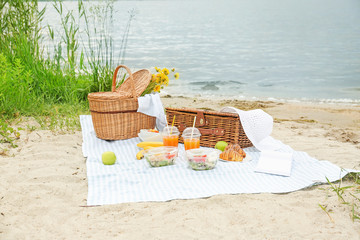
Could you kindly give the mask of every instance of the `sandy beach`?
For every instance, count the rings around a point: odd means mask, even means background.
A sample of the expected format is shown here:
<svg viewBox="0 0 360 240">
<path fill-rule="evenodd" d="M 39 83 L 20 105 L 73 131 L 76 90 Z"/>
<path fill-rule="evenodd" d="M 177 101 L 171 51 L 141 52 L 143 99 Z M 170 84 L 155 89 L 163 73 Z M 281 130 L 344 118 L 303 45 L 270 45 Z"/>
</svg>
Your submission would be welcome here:
<svg viewBox="0 0 360 240">
<path fill-rule="evenodd" d="M 82 135 L 80 130 L 72 132 L 60 133 L 41 129 L 37 122 L 30 119 L 17 125 L 25 128 L 17 141 L 18 147 L 0 155 L 0 239 L 8 240 L 23 239 L 360 239 L 360 220 L 352 221 L 350 205 L 341 204 L 336 194 L 327 184 L 313 187 L 286 194 L 253 194 L 219 195 L 203 199 L 118 204 L 93 207 L 86 206 L 87 191 L 86 160 L 82 154 Z M 360 105 L 331 104 L 321 103 L 296 103 L 261 101 L 211 100 L 192 98 L 163 96 L 162 100 L 165 107 L 187 107 L 203 109 L 219 110 L 226 105 L 245 110 L 260 108 L 274 117 L 273 137 L 289 145 L 296 151 L 304 151 L 319 160 L 327 160 L 343 168 L 360 169 Z M 326 206 L 329 216 L 319 205 Z M 0 148 L 8 148 L 7 144 L 0 144 Z M 350 181 L 343 181 L 342 186 L 348 185 Z M 347 191 L 343 197 L 350 197 Z M 354 194 L 360 195 L 359 188 Z"/>
</svg>

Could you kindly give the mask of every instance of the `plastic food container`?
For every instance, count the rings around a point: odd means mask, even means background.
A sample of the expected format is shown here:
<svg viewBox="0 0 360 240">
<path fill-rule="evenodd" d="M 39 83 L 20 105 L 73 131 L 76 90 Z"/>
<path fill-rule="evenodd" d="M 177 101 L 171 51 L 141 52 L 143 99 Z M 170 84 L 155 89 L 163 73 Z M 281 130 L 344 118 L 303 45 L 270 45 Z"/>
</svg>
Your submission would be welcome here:
<svg viewBox="0 0 360 240">
<path fill-rule="evenodd" d="M 155 130 L 151 129 L 141 129 L 139 135 L 138 133 L 139 138 L 143 141 L 156 142 L 162 142 L 162 137 L 160 133 Z"/>
<path fill-rule="evenodd" d="M 197 128 L 193 127 L 188 127 L 183 131 L 182 138 L 183 136 L 185 150 L 188 150 L 196 148 L 200 148 L 200 138 L 201 134 L 199 130 Z"/>
<path fill-rule="evenodd" d="M 144 156 L 147 161 L 150 165 L 152 167 L 160 167 L 164 166 L 173 165 L 175 162 L 176 156 L 177 158 L 178 149 L 177 147 L 165 146 L 163 147 L 157 147 L 149 149 L 144 151 Z"/>
<path fill-rule="evenodd" d="M 190 167 L 195 170 L 208 170 L 213 169 L 216 165 L 218 161 L 221 151 L 217 149 L 209 148 L 197 148 L 195 149 L 191 149 L 186 151 L 186 155 Z"/>
</svg>

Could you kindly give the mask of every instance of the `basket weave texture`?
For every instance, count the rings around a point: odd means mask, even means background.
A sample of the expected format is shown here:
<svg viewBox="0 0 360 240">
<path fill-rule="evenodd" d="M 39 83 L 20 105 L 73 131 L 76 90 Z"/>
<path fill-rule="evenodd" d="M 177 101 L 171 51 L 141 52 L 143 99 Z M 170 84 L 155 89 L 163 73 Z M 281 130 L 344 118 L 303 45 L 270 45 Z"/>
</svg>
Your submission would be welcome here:
<svg viewBox="0 0 360 240">
<path fill-rule="evenodd" d="M 168 123 L 171 126 L 174 115 L 176 116 L 174 124 L 179 130 L 182 133 L 186 127 L 192 127 L 195 115 L 196 119 L 195 127 L 199 129 L 201 133 L 200 141 L 200 145 L 204 147 L 214 147 L 218 141 L 224 141 L 230 144 L 239 144 L 243 148 L 250 147 L 253 145 L 246 135 L 241 124 L 238 114 L 230 113 L 225 113 L 213 111 L 207 111 L 194 109 L 184 108 L 166 108 L 166 112 Z M 183 143 L 183 139 L 180 137 L 178 142 Z"/>
<path fill-rule="evenodd" d="M 137 99 L 147 87 L 151 79 L 151 72 L 145 69 L 132 73 L 128 67 L 124 65 L 120 65 L 115 69 L 112 84 L 112 92 L 98 92 L 88 94 L 89 105 L 96 136 L 101 139 L 108 140 L 118 140 L 132 138 L 137 136 L 141 129 L 149 129 L 155 127 L 156 118 L 137 112 L 138 106 L 138 101 Z M 116 90 L 116 81 L 118 70 L 124 67 L 130 76 Z"/>
</svg>

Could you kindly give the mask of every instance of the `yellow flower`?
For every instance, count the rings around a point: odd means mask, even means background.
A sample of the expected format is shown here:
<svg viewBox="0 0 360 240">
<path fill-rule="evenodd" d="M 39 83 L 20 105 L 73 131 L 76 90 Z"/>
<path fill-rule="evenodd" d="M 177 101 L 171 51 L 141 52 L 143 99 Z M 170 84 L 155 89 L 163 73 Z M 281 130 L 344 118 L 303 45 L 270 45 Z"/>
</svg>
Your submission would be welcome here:
<svg viewBox="0 0 360 240">
<path fill-rule="evenodd" d="M 168 86 L 169 82 L 169 78 L 166 76 L 167 77 L 163 79 L 162 84 Z"/>
<path fill-rule="evenodd" d="M 167 77 L 165 74 L 162 74 L 161 77 L 161 82 L 164 83 L 169 81 L 168 75 Z"/>
<path fill-rule="evenodd" d="M 156 85 L 154 89 L 154 92 L 160 92 L 160 87 L 161 89 L 160 85 Z"/>
<path fill-rule="evenodd" d="M 169 85 L 170 79 L 170 78 L 175 77 L 173 78 L 177 79 L 179 78 L 179 74 L 177 71 L 175 74 L 175 68 L 163 68 L 155 67 L 153 68 L 157 71 L 152 74 L 151 75 L 151 82 L 152 84 L 148 86 L 149 90 L 153 92 L 159 92 L 160 94 L 161 89 L 162 89 Z M 172 76 L 168 74 L 170 74 L 170 72 L 172 72 Z"/>
<path fill-rule="evenodd" d="M 157 74 L 156 75 L 156 81 L 155 79 L 156 83 L 160 83 L 161 81 L 161 74 L 159 73 Z"/>
<path fill-rule="evenodd" d="M 151 82 L 157 81 L 156 80 L 156 75 L 154 74 L 152 74 Z"/>
<path fill-rule="evenodd" d="M 165 68 L 162 70 L 165 75 L 168 75 L 169 74 L 169 70 L 166 68 Z"/>
</svg>

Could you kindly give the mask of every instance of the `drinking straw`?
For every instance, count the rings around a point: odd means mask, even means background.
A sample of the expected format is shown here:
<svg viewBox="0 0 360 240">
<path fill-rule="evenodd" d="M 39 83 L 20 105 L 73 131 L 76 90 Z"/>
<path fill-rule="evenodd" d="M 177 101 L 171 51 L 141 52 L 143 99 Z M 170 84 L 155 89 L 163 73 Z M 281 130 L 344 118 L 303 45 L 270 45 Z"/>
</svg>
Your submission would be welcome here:
<svg viewBox="0 0 360 240">
<path fill-rule="evenodd" d="M 165 116 L 166 120 L 166 127 L 168 134 L 169 135 L 170 135 L 169 130 L 168 121 L 167 120 L 167 116 Z"/>
<path fill-rule="evenodd" d="M 172 134 L 174 123 L 176 115 L 174 115 L 171 128 L 170 135 Z"/>
<path fill-rule="evenodd" d="M 192 139 L 194 128 L 195 128 L 196 116 L 194 118 L 192 131 L 191 134 L 191 139 Z"/>
</svg>

